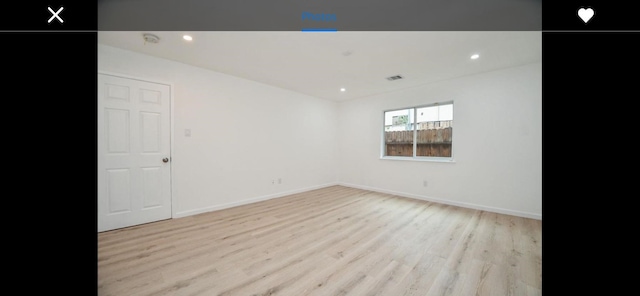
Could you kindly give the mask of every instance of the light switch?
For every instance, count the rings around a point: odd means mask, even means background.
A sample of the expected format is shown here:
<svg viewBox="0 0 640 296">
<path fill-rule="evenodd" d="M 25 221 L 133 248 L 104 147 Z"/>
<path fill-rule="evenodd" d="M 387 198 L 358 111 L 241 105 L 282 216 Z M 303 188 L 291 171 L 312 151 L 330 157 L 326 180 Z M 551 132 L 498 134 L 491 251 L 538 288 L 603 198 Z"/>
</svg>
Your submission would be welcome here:
<svg viewBox="0 0 640 296">
<path fill-rule="evenodd" d="M 191 130 L 189 129 L 185 129 L 185 135 L 186 137 L 190 137 L 191 135 Z"/>
</svg>

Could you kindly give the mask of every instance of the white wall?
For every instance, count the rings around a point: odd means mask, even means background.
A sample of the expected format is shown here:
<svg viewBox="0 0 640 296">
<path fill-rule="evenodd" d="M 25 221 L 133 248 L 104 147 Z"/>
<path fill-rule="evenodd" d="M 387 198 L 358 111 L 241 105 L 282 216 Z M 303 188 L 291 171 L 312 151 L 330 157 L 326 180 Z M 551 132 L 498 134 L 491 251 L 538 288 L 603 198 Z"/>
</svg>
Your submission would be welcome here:
<svg viewBox="0 0 640 296">
<path fill-rule="evenodd" d="M 346 185 L 469 207 L 540 219 L 542 214 L 542 82 L 541 63 L 528 65 L 449 80 L 386 94 L 340 103 L 338 110 L 339 115 L 338 144 L 338 181 Z M 450 100 L 454 100 L 453 150 L 455 163 L 417 162 L 380 159 L 384 110 L 421 105 Z M 423 187 L 423 180 L 427 180 L 427 187 Z"/>
<path fill-rule="evenodd" d="M 98 45 L 98 70 L 173 84 L 174 116 L 174 139 L 172 184 L 174 218 L 283 195 L 294 192 L 335 184 L 336 176 L 337 103 L 180 63 L 148 56 L 103 45 Z M 272 185 L 271 181 L 282 177 L 282 184 Z M 191 129 L 191 137 L 185 137 L 184 129 Z"/>
</svg>

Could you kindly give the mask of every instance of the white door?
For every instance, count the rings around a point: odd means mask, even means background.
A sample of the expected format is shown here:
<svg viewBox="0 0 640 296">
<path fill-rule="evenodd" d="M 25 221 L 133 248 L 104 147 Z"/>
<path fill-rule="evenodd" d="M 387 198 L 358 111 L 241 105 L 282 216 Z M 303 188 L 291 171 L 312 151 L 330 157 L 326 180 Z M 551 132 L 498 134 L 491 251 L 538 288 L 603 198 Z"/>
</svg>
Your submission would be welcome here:
<svg viewBox="0 0 640 296">
<path fill-rule="evenodd" d="M 102 74 L 98 75 L 98 232 L 136 225 L 171 218 L 170 169 L 171 164 L 170 143 L 170 86 L 138 80 Z"/>
</svg>

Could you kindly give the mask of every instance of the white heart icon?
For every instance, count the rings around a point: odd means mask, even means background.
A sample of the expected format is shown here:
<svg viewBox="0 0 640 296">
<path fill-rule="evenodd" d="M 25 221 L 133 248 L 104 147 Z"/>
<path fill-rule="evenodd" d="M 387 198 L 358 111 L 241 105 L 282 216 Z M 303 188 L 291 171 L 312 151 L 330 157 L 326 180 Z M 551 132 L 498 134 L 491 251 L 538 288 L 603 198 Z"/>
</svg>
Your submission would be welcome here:
<svg viewBox="0 0 640 296">
<path fill-rule="evenodd" d="M 586 23 L 592 18 L 595 12 L 594 11 L 592 8 L 586 8 L 588 9 L 582 8 L 580 8 L 577 13 L 580 18 Z"/>
</svg>

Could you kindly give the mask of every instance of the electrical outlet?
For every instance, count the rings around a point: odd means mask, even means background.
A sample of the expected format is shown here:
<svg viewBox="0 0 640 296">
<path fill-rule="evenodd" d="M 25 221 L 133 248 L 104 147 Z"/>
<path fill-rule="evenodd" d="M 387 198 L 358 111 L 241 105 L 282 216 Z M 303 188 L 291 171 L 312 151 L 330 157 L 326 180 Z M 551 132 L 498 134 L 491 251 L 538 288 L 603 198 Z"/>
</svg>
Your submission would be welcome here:
<svg viewBox="0 0 640 296">
<path fill-rule="evenodd" d="M 272 185 L 275 184 L 275 180 L 272 180 Z"/>
<path fill-rule="evenodd" d="M 428 185 L 428 184 L 427 180 L 423 180 L 423 187 L 427 187 Z"/>
</svg>

